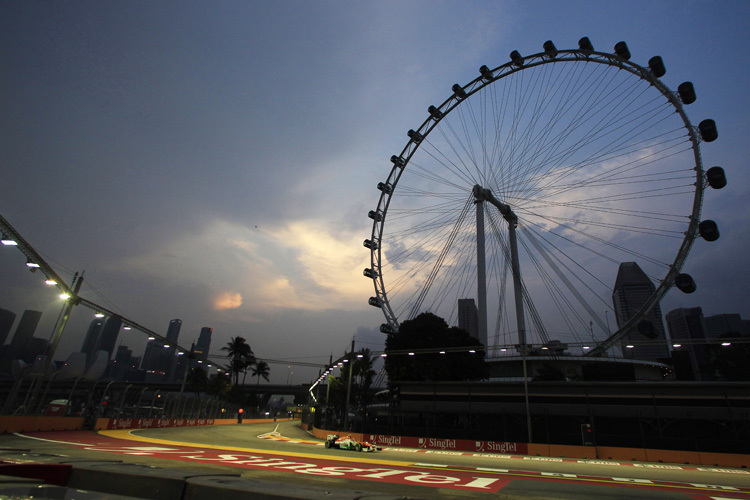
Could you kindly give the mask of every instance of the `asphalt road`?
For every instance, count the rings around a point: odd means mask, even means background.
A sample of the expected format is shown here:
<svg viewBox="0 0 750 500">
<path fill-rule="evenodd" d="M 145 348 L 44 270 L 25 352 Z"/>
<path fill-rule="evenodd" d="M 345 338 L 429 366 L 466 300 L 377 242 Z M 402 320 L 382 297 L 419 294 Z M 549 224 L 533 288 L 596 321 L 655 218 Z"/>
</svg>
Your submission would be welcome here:
<svg viewBox="0 0 750 500">
<path fill-rule="evenodd" d="M 481 499 L 600 499 L 604 498 L 698 500 L 740 498 L 750 498 L 750 471 L 672 464 L 625 463 L 587 460 L 565 461 L 556 458 L 532 457 L 390 448 L 374 453 L 366 453 L 324 448 L 322 442 L 300 428 L 298 422 L 270 422 L 259 424 L 149 429 L 131 431 L 31 433 L 22 436 L 0 435 L 0 448 L 24 447 L 51 453 L 98 460 L 118 460 L 170 468 L 191 467 L 213 471 L 238 473 L 245 477 L 333 489 L 354 489 L 422 499 L 474 498 Z"/>
</svg>

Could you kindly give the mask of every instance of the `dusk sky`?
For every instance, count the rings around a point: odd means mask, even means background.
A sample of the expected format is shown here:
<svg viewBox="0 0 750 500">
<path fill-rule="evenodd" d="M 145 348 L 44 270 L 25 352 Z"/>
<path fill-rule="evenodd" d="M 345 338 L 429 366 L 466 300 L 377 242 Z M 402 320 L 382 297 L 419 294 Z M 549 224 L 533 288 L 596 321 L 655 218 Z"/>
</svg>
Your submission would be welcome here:
<svg viewBox="0 0 750 500">
<path fill-rule="evenodd" d="M 701 148 L 705 168 L 720 164 L 727 173 L 728 187 L 706 192 L 702 217 L 717 221 L 722 237 L 714 243 L 697 240 L 684 267 L 696 280 L 699 290 L 688 296 L 672 290 L 662 302 L 662 310 L 701 306 L 705 314 L 738 313 L 750 320 L 750 264 L 748 260 L 750 205 L 749 133 L 750 3 L 743 1 L 377 1 L 371 2 L 133 1 L 0 2 L 0 212 L 68 282 L 76 271 L 86 271 L 81 295 L 164 335 L 171 318 L 183 320 L 180 344 L 188 347 L 205 325 L 213 328 L 212 358 L 234 336 L 244 336 L 258 357 L 323 364 L 345 352 L 354 336 L 359 347 L 383 349 L 382 311 L 367 305 L 373 283 L 361 275 L 371 256 L 361 244 L 373 227 L 366 214 L 378 204 L 377 184 L 390 172 L 390 155 L 399 153 L 407 141 L 406 131 L 423 123 L 429 105 L 445 101 L 454 83 L 469 83 L 484 63 L 492 68 L 509 61 L 509 52 L 537 53 L 548 38 L 560 49 L 576 48 L 580 37 L 588 36 L 597 50 L 610 51 L 619 40 L 627 41 L 634 62 L 645 65 L 650 57 L 661 54 L 668 71 L 662 80 L 672 89 L 685 80 L 693 81 L 699 99 L 686 110 L 694 125 L 705 118 L 716 120 L 720 139 Z M 25 308 L 45 311 L 36 336 L 48 337 L 62 305 L 55 292 L 25 268 L 21 252 L 0 246 L 0 307 L 21 314 Z M 79 306 L 71 316 L 56 359 L 80 349 L 92 312 Z M 273 382 L 306 382 L 317 377 L 317 369 L 272 364 Z M 146 342 L 143 334 L 123 331 L 118 340 L 140 355 Z"/>
</svg>

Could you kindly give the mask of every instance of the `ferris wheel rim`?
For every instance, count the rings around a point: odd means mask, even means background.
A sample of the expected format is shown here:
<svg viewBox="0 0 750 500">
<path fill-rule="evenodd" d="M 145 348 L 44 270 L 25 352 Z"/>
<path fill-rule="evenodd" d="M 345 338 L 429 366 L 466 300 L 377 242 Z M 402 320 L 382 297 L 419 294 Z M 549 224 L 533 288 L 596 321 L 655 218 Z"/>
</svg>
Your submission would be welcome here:
<svg viewBox="0 0 750 500">
<path fill-rule="evenodd" d="M 705 184 L 703 179 L 704 171 L 699 145 L 701 138 L 697 128 L 693 126 L 686 114 L 681 100 L 677 93 L 671 90 L 649 69 L 614 54 L 580 49 L 558 50 L 553 56 L 545 51 L 522 58 L 522 64 L 512 60 L 490 70 L 491 78 L 480 70 L 480 75 L 464 86 L 454 85 L 454 93 L 438 106 L 429 108 L 429 115 L 419 128 L 409 131 L 409 139 L 399 155 L 391 157 L 393 165 L 381 192 L 372 226 L 370 252 L 376 303 L 383 311 L 387 323 L 383 325 L 393 331 L 398 330 L 399 321 L 390 304 L 382 270 L 382 244 L 386 218 L 394 192 L 404 171 L 424 141 L 440 122 L 477 92 L 513 74 L 544 65 L 559 63 L 591 63 L 604 65 L 624 70 L 654 87 L 664 96 L 679 115 L 688 133 L 695 162 L 695 190 L 688 229 L 665 278 L 660 281 L 644 310 L 649 309 L 659 302 L 673 285 L 674 279 L 681 270 L 698 232 Z M 620 332 L 633 327 L 637 319 L 643 319 L 644 314 L 638 314 L 619 329 Z"/>
</svg>

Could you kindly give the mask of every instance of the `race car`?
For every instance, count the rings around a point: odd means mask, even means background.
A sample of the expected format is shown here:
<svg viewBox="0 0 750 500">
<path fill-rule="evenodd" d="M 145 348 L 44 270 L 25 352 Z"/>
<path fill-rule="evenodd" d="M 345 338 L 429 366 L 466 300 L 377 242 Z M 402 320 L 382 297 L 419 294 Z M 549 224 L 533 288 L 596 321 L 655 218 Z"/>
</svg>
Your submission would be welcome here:
<svg viewBox="0 0 750 500">
<path fill-rule="evenodd" d="M 375 446 L 368 442 L 355 440 L 349 435 L 341 437 L 335 434 L 328 434 L 325 443 L 325 448 L 335 448 L 349 450 L 354 450 L 360 452 L 368 452 L 381 451 L 383 448 Z"/>
</svg>

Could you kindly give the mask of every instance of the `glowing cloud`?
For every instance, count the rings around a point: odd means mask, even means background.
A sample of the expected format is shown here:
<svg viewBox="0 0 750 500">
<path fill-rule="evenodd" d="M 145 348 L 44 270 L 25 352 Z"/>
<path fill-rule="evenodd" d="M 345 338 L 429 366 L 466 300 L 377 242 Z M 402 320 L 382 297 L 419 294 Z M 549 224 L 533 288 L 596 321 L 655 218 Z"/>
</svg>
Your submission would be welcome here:
<svg viewBox="0 0 750 500">
<path fill-rule="evenodd" d="M 238 308 L 242 305 L 243 301 L 241 294 L 234 292 L 224 292 L 216 296 L 214 300 L 214 310 L 221 310 L 234 309 Z"/>
</svg>

